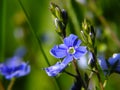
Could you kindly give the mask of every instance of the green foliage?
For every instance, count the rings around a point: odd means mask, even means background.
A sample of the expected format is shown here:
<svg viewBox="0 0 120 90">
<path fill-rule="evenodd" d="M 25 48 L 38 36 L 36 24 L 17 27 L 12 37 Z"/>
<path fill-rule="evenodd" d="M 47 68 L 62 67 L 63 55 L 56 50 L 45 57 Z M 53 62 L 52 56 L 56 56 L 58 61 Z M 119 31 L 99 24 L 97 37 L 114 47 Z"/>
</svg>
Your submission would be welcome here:
<svg viewBox="0 0 120 90">
<path fill-rule="evenodd" d="M 85 3 L 81 3 L 82 0 L 52 0 L 53 3 L 51 3 L 51 0 L 11 0 L 13 1 L 7 0 L 1 0 L 0 7 L 0 61 L 4 61 L 8 58 L 15 54 L 14 53 L 15 49 L 16 49 L 21 46 L 25 46 L 28 50 L 27 54 L 24 58 L 24 60 L 29 61 L 30 64 L 32 68 L 31 71 L 30 75 L 21 78 L 15 81 L 15 83 L 13 86 L 13 90 L 65 90 L 69 90 L 73 84 L 73 78 L 63 73 L 63 75 L 55 78 L 51 78 L 47 76 L 43 69 L 43 68 L 47 67 L 52 64 L 54 64 L 57 60 L 50 55 L 49 51 L 53 45 L 57 42 L 59 42 L 59 40 L 58 36 L 55 31 L 56 30 L 59 35 L 63 38 L 70 33 L 76 34 L 77 35 L 83 40 L 83 44 L 86 45 L 91 46 L 89 47 L 94 46 L 95 49 L 94 52 L 103 53 L 105 56 L 105 58 L 109 58 L 113 53 L 117 53 L 120 52 L 120 34 L 119 36 L 120 30 L 120 11 L 119 13 L 120 7 L 119 0 L 85 0 L 86 2 Z M 108 90 L 116 90 L 120 89 L 119 82 L 120 75 L 116 74 L 114 74 L 109 77 L 108 82 L 108 83 L 105 89 Z M 0 82 L 2 82 L 3 86 L 7 88 L 9 81 L 5 80 L 2 76 Z M 67 68 L 69 72 L 75 73 L 72 66 L 68 68 Z M 85 81 L 89 80 L 87 75 L 85 75 L 85 76 Z M 85 19 L 91 22 L 87 24 L 87 22 L 83 20 Z M 102 80 L 106 78 L 101 74 Z M 55 28 L 54 26 L 54 22 L 52 21 L 55 20 L 56 26 Z M 21 1 L 22 5 L 22 8 L 20 2 L 18 1 Z M 21 34 L 22 32 L 22 36 L 18 36 Z M 90 43 L 86 43 L 87 40 Z M 54 18 L 54 20 L 52 17 L 53 14 Z M 101 72 L 98 73 L 104 73 L 100 70 Z M 85 30 L 89 30 L 90 31 L 85 31 Z M 0 90 L 2 90 L 1 88 L 0 86 Z M 80 32 L 82 31 L 83 33 Z"/>
</svg>

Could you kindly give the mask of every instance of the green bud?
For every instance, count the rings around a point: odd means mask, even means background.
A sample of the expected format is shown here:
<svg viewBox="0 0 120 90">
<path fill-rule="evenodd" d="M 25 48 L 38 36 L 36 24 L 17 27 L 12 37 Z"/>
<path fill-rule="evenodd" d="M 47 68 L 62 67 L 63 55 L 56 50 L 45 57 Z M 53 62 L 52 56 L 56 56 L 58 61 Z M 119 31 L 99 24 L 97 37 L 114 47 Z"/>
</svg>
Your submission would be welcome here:
<svg viewBox="0 0 120 90">
<path fill-rule="evenodd" d="M 89 26 L 89 25 L 86 20 L 85 18 L 84 21 L 82 24 L 82 26 L 83 30 L 87 30 Z"/>
<path fill-rule="evenodd" d="M 65 32 L 65 28 L 64 30 L 65 26 L 57 17 L 55 20 L 56 31 L 61 37 L 65 37 L 66 33 Z"/>
<path fill-rule="evenodd" d="M 86 43 L 88 42 L 90 46 L 94 46 L 95 40 L 95 32 L 93 26 L 86 20 L 84 20 L 83 24 L 82 22 L 82 27 L 84 35 L 84 37 L 86 37 L 87 38 Z"/>
<path fill-rule="evenodd" d="M 62 16 L 61 13 L 62 15 L 61 10 L 59 7 L 59 6 L 54 3 L 51 3 L 50 5 L 50 9 L 54 17 L 60 19 L 61 21 L 62 18 Z"/>
<path fill-rule="evenodd" d="M 59 7 L 55 7 L 55 12 L 56 16 L 59 20 L 63 20 L 62 19 L 61 11 Z"/>
<path fill-rule="evenodd" d="M 57 5 L 51 2 L 50 5 L 50 9 L 54 17 L 56 17 L 55 8 L 56 6 Z"/>
</svg>

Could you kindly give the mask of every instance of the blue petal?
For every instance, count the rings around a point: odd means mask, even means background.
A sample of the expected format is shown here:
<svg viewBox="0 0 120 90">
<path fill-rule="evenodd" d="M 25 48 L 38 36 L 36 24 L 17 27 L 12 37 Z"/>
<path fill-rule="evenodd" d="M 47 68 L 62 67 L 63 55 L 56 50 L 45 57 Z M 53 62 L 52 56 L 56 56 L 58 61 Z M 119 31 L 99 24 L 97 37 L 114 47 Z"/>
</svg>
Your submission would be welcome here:
<svg viewBox="0 0 120 90">
<path fill-rule="evenodd" d="M 10 72 L 12 73 L 7 73 L 5 76 L 6 79 L 10 79 L 19 77 L 24 76 L 30 73 L 30 65 L 28 65 L 28 64 L 23 62 L 20 66 L 16 67 L 15 67 L 13 71 Z"/>
<path fill-rule="evenodd" d="M 9 67 L 13 67 L 18 66 L 21 64 L 22 60 L 23 59 L 17 56 L 14 56 L 14 57 L 7 59 L 7 60 L 4 64 Z"/>
<path fill-rule="evenodd" d="M 66 56 L 62 62 L 62 63 L 66 65 L 73 60 L 73 56 L 71 55 L 67 55 L 69 56 Z"/>
<path fill-rule="evenodd" d="M 98 62 L 103 71 L 108 70 L 108 67 L 105 59 L 103 58 L 105 57 L 100 57 L 98 60 Z M 104 73 L 106 73 L 105 71 Z"/>
<path fill-rule="evenodd" d="M 77 48 L 75 54 L 73 55 L 75 59 L 79 59 L 79 58 L 87 53 L 87 50 L 85 46 L 81 46 Z"/>
<path fill-rule="evenodd" d="M 81 40 L 76 39 L 73 45 L 76 49 L 77 48 L 80 46 L 81 42 Z"/>
<path fill-rule="evenodd" d="M 55 76 L 63 70 L 66 66 L 65 64 L 58 62 L 56 64 L 47 68 L 45 68 L 45 70 L 49 77 L 50 76 Z"/>
<path fill-rule="evenodd" d="M 54 46 L 50 51 L 51 55 L 52 55 L 57 58 L 62 58 L 66 56 L 67 54 L 67 47 L 63 44 L 62 44 L 58 46 Z"/>
<path fill-rule="evenodd" d="M 66 46 L 71 47 L 73 46 L 75 41 L 76 41 L 78 37 L 76 35 L 72 34 L 69 35 L 69 36 L 64 39 L 64 43 Z"/>
<path fill-rule="evenodd" d="M 114 65 L 115 63 L 115 61 L 116 63 L 118 59 L 119 61 L 119 65 L 120 63 L 120 54 L 113 54 L 113 57 L 109 58 L 109 60 L 108 60 L 111 65 Z"/>
<path fill-rule="evenodd" d="M 120 72 L 120 54 L 119 53 L 117 54 L 113 54 L 113 57 L 109 58 L 109 60 L 108 61 L 111 66 L 114 65 L 118 60 L 117 66 L 116 64 L 115 70 L 112 71 Z"/>
<path fill-rule="evenodd" d="M 1 73 L 4 77 L 5 76 L 6 79 L 10 79 L 23 76 L 27 75 L 30 71 L 30 65 L 27 65 L 29 64 L 22 61 L 21 60 L 21 59 L 17 57 L 12 57 L 14 58 L 7 59 L 9 60 L 4 63 L 0 64 L 0 75 Z"/>
</svg>

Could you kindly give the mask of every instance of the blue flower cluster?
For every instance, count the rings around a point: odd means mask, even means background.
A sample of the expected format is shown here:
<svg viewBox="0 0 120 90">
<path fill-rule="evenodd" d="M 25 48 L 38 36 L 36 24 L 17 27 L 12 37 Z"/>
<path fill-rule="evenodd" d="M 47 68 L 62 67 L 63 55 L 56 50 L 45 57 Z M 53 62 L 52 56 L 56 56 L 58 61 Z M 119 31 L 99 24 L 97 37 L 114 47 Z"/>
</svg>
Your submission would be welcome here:
<svg viewBox="0 0 120 90">
<path fill-rule="evenodd" d="M 4 77 L 5 76 L 6 79 L 10 79 L 19 77 L 24 76 L 28 74 L 29 74 L 30 70 L 30 65 L 27 65 L 29 64 L 24 62 L 21 60 L 23 59 L 17 56 L 13 56 L 15 57 L 10 58 L 7 60 L 6 61 L 6 62 L 0 64 L 0 75 L 1 73 Z"/>
<path fill-rule="evenodd" d="M 80 46 L 81 42 L 76 35 L 72 34 L 71 33 L 68 37 L 64 38 L 64 42 L 63 40 L 64 43 L 59 45 L 55 45 L 50 51 L 51 55 L 52 55 L 57 58 L 63 58 L 63 61 L 62 62 L 58 62 L 54 65 L 47 68 L 45 68 L 46 73 L 50 76 L 55 76 L 63 70 L 68 64 L 69 63 L 74 59 L 77 60 L 82 56 L 86 54 L 87 52 L 87 50 L 85 46 Z"/>
<path fill-rule="evenodd" d="M 106 60 L 103 58 L 99 59 L 99 63 L 101 67 L 105 73 L 112 74 L 110 73 L 114 72 L 120 73 L 120 53 L 116 54 L 112 54 L 114 55 L 111 57 L 107 60 Z M 108 73 L 108 72 L 109 72 L 109 73 Z"/>
</svg>

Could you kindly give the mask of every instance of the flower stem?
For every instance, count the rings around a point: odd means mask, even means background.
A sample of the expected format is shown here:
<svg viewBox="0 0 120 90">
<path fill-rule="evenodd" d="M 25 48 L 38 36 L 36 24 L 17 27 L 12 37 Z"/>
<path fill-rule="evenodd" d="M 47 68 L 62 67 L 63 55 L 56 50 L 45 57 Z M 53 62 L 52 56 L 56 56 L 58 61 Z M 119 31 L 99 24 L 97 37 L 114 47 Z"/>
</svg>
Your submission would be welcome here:
<svg viewBox="0 0 120 90">
<path fill-rule="evenodd" d="M 69 75 L 76 78 L 76 75 L 73 74 L 64 70 L 63 72 L 64 72 Z"/>
<path fill-rule="evenodd" d="M 12 88 L 16 79 L 14 78 L 12 78 L 8 86 L 7 90 L 12 90 Z"/>
<path fill-rule="evenodd" d="M 98 70 L 97 63 L 97 59 L 95 53 L 92 53 L 93 59 L 94 59 L 94 63 L 95 67 L 94 65 L 95 68 L 97 77 L 99 81 L 99 83 L 101 90 L 105 90 L 104 89 L 101 79 L 100 74 Z"/>
<path fill-rule="evenodd" d="M 29 16 L 22 3 L 21 0 L 18 0 L 18 2 L 24 13 L 26 17 L 27 22 L 29 25 L 31 32 L 34 36 L 36 39 L 35 39 L 37 44 L 38 44 L 41 51 L 44 57 L 46 62 L 48 65 L 49 67 L 50 65 L 49 61 L 44 51 L 41 43 L 38 36 L 37 35 L 34 30 L 30 22 Z M 59 83 L 55 77 L 55 79 L 56 83 L 59 90 L 61 90 L 61 86 L 60 88 Z"/>
<path fill-rule="evenodd" d="M 50 65 L 49 61 L 47 57 L 48 56 L 46 56 L 44 51 L 42 47 L 42 45 L 39 39 L 32 26 L 30 22 L 30 20 L 29 16 L 22 3 L 21 0 L 18 0 L 19 3 L 21 8 L 22 8 L 23 11 L 26 17 L 27 22 L 30 28 L 31 32 L 34 36 L 36 39 L 35 38 L 36 42 L 36 44 L 37 42 L 43 55 L 49 67 Z"/>
<path fill-rule="evenodd" d="M 87 90 L 86 87 L 86 86 L 83 80 L 79 71 L 77 63 L 75 59 L 73 60 L 73 64 L 75 68 L 77 75 L 76 79 L 80 78 L 79 79 L 80 84 L 84 87 L 85 90 Z"/>
</svg>

